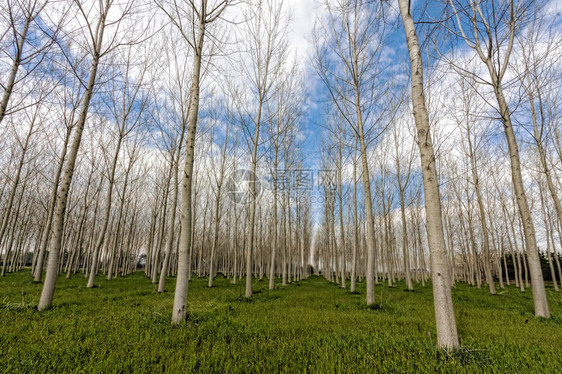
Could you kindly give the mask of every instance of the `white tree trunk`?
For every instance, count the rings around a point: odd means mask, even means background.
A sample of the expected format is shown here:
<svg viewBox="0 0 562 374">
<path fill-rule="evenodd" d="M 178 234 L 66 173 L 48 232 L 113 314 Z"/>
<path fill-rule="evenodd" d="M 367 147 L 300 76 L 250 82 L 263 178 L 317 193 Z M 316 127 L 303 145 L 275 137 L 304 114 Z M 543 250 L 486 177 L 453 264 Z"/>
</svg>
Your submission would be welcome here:
<svg viewBox="0 0 562 374">
<path fill-rule="evenodd" d="M 423 67 L 420 49 L 413 19 L 410 13 L 409 0 L 398 0 L 410 57 L 411 69 L 411 78 L 413 111 L 417 130 L 417 141 L 420 153 L 424 190 L 428 239 L 430 250 L 430 259 L 437 333 L 437 344 L 440 349 L 452 350 L 459 347 L 459 343 L 452 300 L 451 287 L 443 229 L 441 206 L 434 151 L 430 133 L 428 112 L 426 107 L 423 84 Z"/>
<path fill-rule="evenodd" d="M 502 90 L 501 86 L 498 81 L 494 88 L 503 124 L 509 151 L 512 176 L 512 180 L 514 187 L 517 204 L 523 225 L 527 256 L 530 273 L 535 312 L 535 316 L 539 317 L 550 318 L 549 308 L 544 285 L 544 281 L 538 253 L 538 248 L 536 244 L 536 233 L 523 183 L 518 145 L 512 125 L 509 109 Z"/>
<path fill-rule="evenodd" d="M 62 241 L 64 221 L 66 210 L 69 190 L 73 175 L 78 152 L 80 147 L 83 132 L 96 79 L 97 71 L 100 58 L 100 53 L 105 25 L 105 16 L 101 16 L 99 24 L 99 32 L 96 46 L 89 74 L 89 77 L 81 107 L 79 119 L 75 127 L 75 132 L 71 146 L 69 155 L 57 196 L 57 200 L 53 225 L 53 230 L 50 243 L 50 250 L 47 267 L 46 276 L 38 306 L 40 311 L 50 307 L 52 303 L 59 266 L 59 257 Z"/>
<path fill-rule="evenodd" d="M 194 153 L 196 130 L 198 118 L 199 104 L 201 61 L 205 31 L 205 22 L 202 17 L 199 22 L 197 47 L 194 54 L 193 67 L 188 118 L 185 161 L 182 182 L 182 193 L 181 222 L 180 241 L 178 255 L 178 271 L 174 299 L 172 317 L 172 324 L 178 324 L 186 319 L 189 276 L 191 265 L 190 256 L 191 252 L 192 218 L 192 183 L 194 159 Z"/>
</svg>

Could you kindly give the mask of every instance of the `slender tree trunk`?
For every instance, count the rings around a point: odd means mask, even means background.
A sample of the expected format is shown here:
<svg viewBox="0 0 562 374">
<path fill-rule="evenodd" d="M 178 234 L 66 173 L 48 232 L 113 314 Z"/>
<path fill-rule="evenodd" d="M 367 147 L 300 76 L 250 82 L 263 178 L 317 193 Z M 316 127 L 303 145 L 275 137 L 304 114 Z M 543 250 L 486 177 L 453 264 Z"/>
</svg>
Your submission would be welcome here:
<svg viewBox="0 0 562 374">
<path fill-rule="evenodd" d="M 215 204 L 215 221 L 213 239 L 209 261 L 209 274 L 208 287 L 212 287 L 215 269 L 214 268 L 214 260 L 219 234 L 220 220 L 221 216 L 220 211 L 220 206 L 222 187 L 223 182 L 224 178 L 226 157 L 226 153 L 228 145 L 228 131 L 225 139 L 223 151 L 221 157 L 222 157 L 218 183 L 217 184 L 217 188 Z"/>
<path fill-rule="evenodd" d="M 102 45 L 106 14 L 102 14 L 99 19 L 96 38 L 96 43 L 88 81 L 85 91 L 79 118 L 75 126 L 75 133 L 72 142 L 69 155 L 62 178 L 60 187 L 57 195 L 57 199 L 53 225 L 53 232 L 51 237 L 50 252 L 48 260 L 46 276 L 38 306 L 39 311 L 49 308 L 52 304 L 59 264 L 58 262 L 61 246 L 64 222 L 70 186 L 74 172 L 75 164 L 82 139 L 82 135 L 87 117 L 95 83 Z"/>
<path fill-rule="evenodd" d="M 35 124 L 35 120 L 33 120 L 30 126 L 28 131 L 23 145 L 22 146 L 22 152 L 19 161 L 17 165 L 16 176 L 15 174 L 13 185 L 5 207 L 4 208 L 4 213 L 0 230 L 0 249 L 5 242 L 5 236 L 9 221 L 12 217 L 12 209 L 15 197 L 20 183 L 21 175 L 22 170 L 25 163 L 25 157 L 27 153 L 29 146 L 29 142 L 32 136 Z M 4 258 L 4 265 L 7 259 L 8 258 Z"/>
<path fill-rule="evenodd" d="M 504 96 L 503 90 L 500 79 L 496 74 L 490 60 L 487 60 L 487 66 L 492 79 L 494 91 L 497 100 L 509 151 L 511 169 L 511 173 L 517 204 L 522 222 L 525 241 L 525 246 L 530 270 L 531 282 L 535 311 L 535 316 L 539 317 L 550 318 L 550 314 L 547 301 L 542 272 L 536 241 L 536 234 L 532 216 L 523 184 L 519 151 L 517 142 L 511 119 L 511 114 L 506 100 Z"/>
<path fill-rule="evenodd" d="M 362 164 L 363 186 L 365 198 L 365 203 L 367 214 L 367 258 L 366 281 L 366 301 L 367 305 L 373 305 L 375 302 L 375 281 L 374 277 L 375 255 L 374 240 L 375 242 L 374 221 L 372 198 L 370 180 L 370 175 L 368 165 L 367 150 L 363 128 L 363 123 L 358 86 L 355 83 L 355 104 L 360 148 L 361 160 Z"/>
<path fill-rule="evenodd" d="M 66 156 L 66 152 L 70 138 L 71 128 L 66 129 L 62 151 L 60 156 L 59 163 L 51 191 L 51 197 L 49 200 L 49 210 L 47 214 L 46 228 L 43 229 L 43 233 L 41 236 L 41 241 L 39 245 L 39 255 L 37 258 L 37 264 L 35 268 L 34 278 L 34 282 L 40 282 L 43 275 L 43 266 L 45 262 L 45 256 L 47 253 L 47 247 L 49 243 L 49 239 L 52 235 L 51 228 L 53 221 L 53 214 L 55 210 L 55 205 L 57 201 L 57 189 L 58 191 L 60 177 Z"/>
<path fill-rule="evenodd" d="M 480 220 L 483 238 L 483 247 L 484 257 L 483 261 L 486 283 L 488 284 L 490 293 L 495 295 L 496 291 L 492 275 L 490 266 L 490 259 L 489 236 L 486 221 L 486 216 L 483 199 L 480 186 L 475 154 L 474 154 L 470 130 L 470 124 L 467 124 L 467 139 L 469 150 L 469 155 L 471 166 L 471 174 L 477 198 L 480 216 Z"/>
<path fill-rule="evenodd" d="M 272 291 L 275 287 L 275 267 L 276 253 L 278 245 L 278 194 L 277 183 L 278 153 L 278 147 L 276 146 L 274 150 L 273 191 L 273 245 L 271 251 L 270 269 L 269 276 L 269 283 L 268 288 Z"/>
<path fill-rule="evenodd" d="M 428 239 L 431 253 L 430 259 L 437 333 L 438 348 L 449 350 L 459 348 L 459 343 L 452 300 L 451 289 L 443 229 L 441 205 L 439 191 L 438 179 L 435 162 L 435 154 L 431 139 L 428 114 L 425 102 L 423 83 L 423 65 L 414 23 L 409 7 L 411 3 L 407 0 L 398 0 L 410 56 L 412 97 L 414 115 L 417 131 L 417 140 L 420 152 L 425 200 Z"/>
<path fill-rule="evenodd" d="M 195 138 L 199 108 L 201 62 L 205 32 L 205 11 L 201 10 L 201 17 L 199 21 L 196 49 L 194 55 L 189 108 L 188 114 L 187 129 L 186 151 L 182 183 L 182 204 L 180 240 L 178 256 L 178 269 L 174 299 L 172 319 L 172 324 L 177 324 L 186 319 L 186 313 L 188 290 L 189 274 L 191 270 L 191 251 L 192 245 L 191 241 L 192 229 L 192 184 L 194 157 Z"/>
<path fill-rule="evenodd" d="M 543 170 L 542 170 L 546 178 L 547 186 L 555 206 L 556 211 L 559 223 L 562 223 L 562 207 L 553 178 L 551 169 L 548 164 L 546 151 L 544 147 L 542 133 L 539 129 L 537 113 L 535 106 L 535 98 L 530 88 L 527 91 L 530 103 L 531 117 L 533 125 L 533 136 L 536 143 L 540 161 Z M 544 128 L 544 120 L 542 96 L 539 90 L 538 94 L 539 112 L 541 120 L 541 127 Z"/>
<path fill-rule="evenodd" d="M 20 36 L 16 46 L 15 54 L 7 81 L 4 87 L 4 92 L 2 96 L 2 100 L 0 102 L 0 124 L 5 117 L 11 94 L 12 94 L 16 79 L 17 74 L 22 62 L 24 47 L 29 29 L 30 24 L 39 13 L 35 13 L 33 8 L 25 18 L 23 29 L 20 33 L 15 32 Z"/>
<path fill-rule="evenodd" d="M 129 180 L 129 176 L 133 165 L 133 160 L 130 160 L 126 171 L 122 189 L 121 194 L 121 199 L 117 219 L 116 231 L 114 244 L 112 253 L 109 260 L 109 267 L 107 275 L 107 280 L 111 280 L 113 276 L 115 259 L 116 255 L 121 252 L 122 247 L 119 242 L 121 228 L 123 219 L 122 219 L 128 184 Z M 128 210 L 128 203 L 127 208 Z M 114 272 L 117 273 L 117 271 Z"/>
<path fill-rule="evenodd" d="M 174 182 L 171 212 L 170 214 L 167 231 L 166 240 L 165 254 L 160 275 L 158 288 L 158 292 L 161 293 L 165 291 L 166 276 L 169 268 L 170 258 L 172 250 L 174 234 L 174 230 L 176 218 L 176 214 L 179 191 L 179 165 L 181 150 L 184 137 L 185 126 L 183 126 L 179 141 L 179 146 L 177 147 L 174 168 Z"/>
<path fill-rule="evenodd" d="M 257 200 L 256 191 L 256 184 L 259 182 L 255 181 L 257 169 L 257 152 L 259 141 L 261 122 L 262 109 L 264 100 L 260 93 L 260 98 L 258 106 L 258 111 L 256 121 L 256 128 L 253 141 L 253 147 L 251 159 L 250 190 L 250 195 L 251 201 L 250 201 L 249 224 L 248 245 L 246 253 L 246 282 L 245 297 L 249 299 L 252 295 L 252 267 L 254 239 L 256 207 Z"/>
<path fill-rule="evenodd" d="M 17 225 L 18 218 L 20 214 L 20 210 L 27 184 L 30 178 L 29 179 L 29 172 L 24 178 L 24 182 L 17 202 L 15 212 L 11 216 L 12 220 L 12 224 L 10 232 L 8 233 L 9 239 L 6 245 L 6 254 L 4 258 L 3 264 L 0 276 L 5 277 L 6 268 L 9 258 L 14 242 L 16 234 L 15 232 Z M 11 262 L 12 266 L 14 261 L 12 258 Z M 27 209 L 28 205 L 27 203 L 25 209 Z"/>
<path fill-rule="evenodd" d="M 113 188 L 115 180 L 115 176 L 119 154 L 123 138 L 122 132 L 120 133 L 110 169 L 105 206 L 105 210 L 103 218 L 101 230 L 98 235 L 98 239 L 94 248 L 93 261 L 90 269 L 90 273 L 87 285 L 88 288 L 93 288 L 98 269 L 98 265 L 99 253 L 106 239 L 106 234 L 110 218 L 112 204 Z"/>
<path fill-rule="evenodd" d="M 354 237 L 354 241 L 352 259 L 351 280 L 350 291 L 355 293 L 356 287 L 356 275 L 357 255 L 359 244 L 358 223 L 357 202 L 357 156 L 356 158 L 357 150 L 357 142 L 356 140 L 354 149 L 353 170 L 353 215 Z"/>
<path fill-rule="evenodd" d="M 541 203 L 541 210 L 543 221 L 545 226 L 546 242 L 546 254 L 551 274 L 553 284 L 555 291 L 559 290 L 555 271 L 551 253 L 552 253 L 551 246 L 551 232 L 549 229 L 549 215 L 546 208 L 545 203 L 543 183 L 538 182 L 539 187 L 539 191 Z"/>
</svg>

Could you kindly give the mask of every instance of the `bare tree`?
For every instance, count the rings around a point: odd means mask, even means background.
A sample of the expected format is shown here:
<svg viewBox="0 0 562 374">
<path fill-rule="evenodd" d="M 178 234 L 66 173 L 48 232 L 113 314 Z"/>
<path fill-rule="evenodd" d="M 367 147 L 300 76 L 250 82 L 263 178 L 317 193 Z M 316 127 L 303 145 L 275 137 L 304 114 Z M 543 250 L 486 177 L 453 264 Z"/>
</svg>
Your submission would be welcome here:
<svg viewBox="0 0 562 374">
<path fill-rule="evenodd" d="M 414 146 L 404 150 L 405 139 L 403 133 L 399 127 L 399 123 L 395 121 L 393 129 L 393 139 L 395 151 L 395 158 L 396 176 L 400 202 L 402 230 L 402 250 L 403 262 L 406 284 L 409 290 L 413 290 L 413 286 L 411 276 L 411 272 L 407 222 L 406 213 L 406 194 L 410 181 L 412 164 L 414 160 Z"/>
<path fill-rule="evenodd" d="M 328 89 L 331 99 L 343 118 L 352 129 L 359 142 L 362 170 L 363 190 L 366 202 L 367 218 L 367 268 L 366 272 L 367 294 L 366 301 L 369 306 L 375 302 L 374 286 L 375 282 L 374 268 L 375 264 L 375 236 L 373 207 L 367 148 L 369 144 L 383 132 L 387 124 L 382 124 L 368 115 L 375 111 L 374 103 L 381 93 L 378 76 L 383 69 L 380 59 L 380 53 L 386 34 L 384 19 L 383 5 L 376 2 L 363 2 L 356 0 L 339 0 L 335 2 L 325 1 L 323 5 L 327 12 L 327 18 L 321 23 L 317 23 L 313 37 L 316 48 L 314 62 L 316 71 Z M 380 118 L 386 117 L 380 113 Z"/>
<path fill-rule="evenodd" d="M 413 18 L 410 12 L 410 2 L 406 0 L 398 0 L 402 20 L 409 52 L 411 68 L 411 84 L 413 111 L 417 132 L 417 143 L 419 148 L 424 190 L 428 240 L 431 254 L 430 259 L 437 333 L 437 344 L 440 349 L 452 350 L 459 347 L 459 343 L 453 306 L 446 249 L 443 230 L 443 221 L 437 172 L 435 162 L 435 153 L 432 142 L 429 123 L 429 118 L 425 100 L 423 76 L 423 64 L 417 35 Z"/>
<path fill-rule="evenodd" d="M 204 47 L 208 26 L 221 17 L 226 8 L 230 5 L 232 1 L 224 0 L 213 2 L 206 0 L 200 0 L 198 5 L 190 1 L 184 4 L 170 3 L 163 1 L 157 3 L 160 9 L 166 13 L 172 23 L 181 34 L 184 40 L 191 48 L 193 52 L 193 65 L 191 75 L 191 85 L 187 118 L 187 128 L 186 149 L 182 182 L 181 226 L 178 259 L 178 269 L 172 317 L 172 324 L 178 324 L 186 318 L 186 311 L 189 276 L 191 266 L 190 257 L 193 226 L 192 217 L 192 183 L 194 159 L 195 140 L 199 111 L 200 86 Z"/>
<path fill-rule="evenodd" d="M 220 135 L 223 137 L 218 163 L 219 162 L 218 171 L 213 159 L 212 164 L 213 173 L 215 171 L 214 179 L 216 187 L 213 190 L 215 199 L 214 214 L 214 224 L 211 248 L 209 259 L 209 274 L 208 287 L 212 287 L 215 270 L 215 256 L 219 239 L 219 231 L 221 220 L 221 200 L 223 191 L 223 187 L 227 165 L 227 154 L 229 147 L 230 128 L 232 119 L 231 118 L 230 108 L 228 107 L 226 117 L 226 126 L 225 133 Z M 215 112 L 213 118 L 215 128 L 221 123 Z"/>
<path fill-rule="evenodd" d="M 187 65 L 183 65 L 179 62 L 182 55 L 178 50 L 170 45 L 171 48 L 166 49 L 166 64 L 173 60 L 173 63 L 169 70 L 168 94 L 173 108 L 174 118 L 173 122 L 177 122 L 181 129 L 179 138 L 173 144 L 174 154 L 171 155 L 171 161 L 173 164 L 173 188 L 172 205 L 167 229 L 165 253 L 159 280 L 158 292 L 164 292 L 165 288 L 165 282 L 171 259 L 177 208 L 179 192 L 179 167 L 181 152 L 183 145 L 187 123 L 188 101 L 189 99 L 186 88 L 187 86 L 185 70 Z M 174 42 L 175 38 L 169 38 Z"/>
<path fill-rule="evenodd" d="M 133 49 L 130 45 L 123 56 L 114 56 L 115 60 L 121 57 L 124 76 L 113 80 L 112 95 L 109 105 L 116 125 L 116 142 L 108 168 L 107 177 L 108 181 L 102 226 L 94 249 L 93 258 L 87 288 L 93 288 L 98 270 L 98 263 L 100 250 L 107 239 L 106 234 L 110 218 L 117 166 L 123 144 L 127 141 L 127 137 L 143 123 L 142 115 L 148 103 L 148 93 L 143 89 L 145 84 L 145 75 L 150 62 L 145 58 L 141 67 L 136 67 L 133 62 L 140 56 L 136 56 Z M 121 206 L 117 225 L 120 225 L 122 210 Z M 139 71 L 133 76 L 135 67 Z M 127 182 L 123 184 L 125 190 Z"/>
<path fill-rule="evenodd" d="M 474 92 L 465 80 L 470 78 L 460 76 L 460 91 L 459 95 L 462 99 L 461 106 L 462 104 L 461 118 L 457 121 L 462 132 L 461 136 L 463 140 L 463 147 L 470 162 L 470 174 L 478 205 L 480 222 L 482 234 L 483 248 L 484 256 L 483 261 L 486 283 L 488 284 L 490 293 L 495 295 L 496 291 L 491 269 L 490 242 L 485 207 L 480 180 L 477 153 L 482 136 L 478 137 L 477 129 L 474 128 L 478 122 L 478 115 L 477 111 L 478 105 Z M 480 276 L 478 275 L 477 282 L 480 282 Z"/>
<path fill-rule="evenodd" d="M 247 86 L 238 88 L 235 95 L 240 121 L 243 125 L 250 149 L 249 191 L 249 222 L 246 255 L 246 283 L 245 298 L 251 298 L 252 292 L 253 255 L 255 236 L 255 222 L 257 198 L 257 185 L 256 174 L 259 160 L 258 149 L 262 143 L 261 131 L 263 125 L 269 121 L 266 104 L 273 94 L 273 88 L 286 62 L 288 50 L 287 39 L 287 24 L 289 19 L 284 7 L 284 1 L 273 1 L 257 0 L 248 4 L 244 11 L 244 18 L 248 20 L 244 25 L 242 40 L 242 52 L 240 56 L 241 75 L 247 80 Z"/>
<path fill-rule="evenodd" d="M 46 0 L 8 0 L 0 6 L 3 20 L 0 17 L 0 22 L 5 23 L 9 29 L 9 42 L 14 48 L 1 48 L 0 52 L 11 60 L 11 66 L 5 82 L 0 85 L 3 91 L 0 103 L 0 124 L 7 115 L 24 109 L 30 105 L 26 100 L 30 93 L 18 94 L 17 103 L 10 105 L 10 101 L 15 87 L 39 69 L 57 37 L 65 18 L 64 12 L 58 20 L 58 24 L 52 25 L 37 23 L 37 19 L 50 2 Z M 34 31 L 41 29 L 45 28 L 42 38 L 32 37 Z M 25 66 L 25 70 L 22 75 L 21 66 Z M 30 34 L 33 41 L 29 42 Z"/>
<path fill-rule="evenodd" d="M 514 0 L 490 1 L 476 1 L 472 0 L 468 3 L 450 0 L 460 35 L 467 45 L 475 51 L 486 68 L 489 75 L 489 80 L 479 79 L 483 83 L 492 87 L 497 103 L 497 110 L 502 122 L 508 147 L 512 178 L 517 204 L 522 222 L 527 254 L 532 282 L 535 316 L 549 318 L 550 316 L 536 240 L 536 234 L 531 212 L 524 187 L 518 143 L 513 126 L 510 109 L 504 93 L 503 80 L 508 69 L 517 31 L 522 25 L 528 13 L 536 10 L 534 6 L 524 1 L 520 2 Z"/>
<path fill-rule="evenodd" d="M 75 2 L 79 16 L 84 24 L 85 39 L 88 47 L 88 52 L 91 57 L 91 65 L 80 109 L 80 113 L 74 128 L 74 134 L 58 192 L 53 224 L 53 232 L 51 237 L 50 252 L 47 267 L 47 272 L 38 307 L 39 311 L 51 307 L 57 277 L 59 269 L 59 255 L 61 247 L 65 214 L 70 186 L 74 172 L 75 165 L 91 101 L 94 91 L 100 60 L 120 45 L 121 40 L 118 36 L 119 24 L 130 15 L 132 3 L 127 3 L 122 7 L 116 19 L 110 18 L 109 13 L 114 0 L 99 1 L 95 6 L 87 9 L 85 4 L 77 0 Z M 109 24 L 109 29 L 113 34 L 112 42 L 104 46 L 104 36 Z"/>
</svg>

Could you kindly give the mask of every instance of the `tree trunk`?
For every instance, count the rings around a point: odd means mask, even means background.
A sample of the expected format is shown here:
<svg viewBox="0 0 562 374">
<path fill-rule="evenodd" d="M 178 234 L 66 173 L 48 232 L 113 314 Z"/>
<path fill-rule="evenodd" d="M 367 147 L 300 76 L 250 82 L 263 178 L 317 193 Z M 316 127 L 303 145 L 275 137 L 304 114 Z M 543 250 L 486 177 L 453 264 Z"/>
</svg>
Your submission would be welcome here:
<svg viewBox="0 0 562 374">
<path fill-rule="evenodd" d="M 58 262 L 62 239 L 65 213 L 67 207 L 68 195 L 78 153 L 82 139 L 82 135 L 85 125 L 96 79 L 105 26 L 105 14 L 102 14 L 98 23 L 98 31 L 95 48 L 87 85 L 85 91 L 79 118 L 75 126 L 75 132 L 66 166 L 63 174 L 60 187 L 58 192 L 50 246 L 50 252 L 48 260 L 46 276 L 38 306 L 39 311 L 49 308 L 52 304 L 59 264 Z"/>
<path fill-rule="evenodd" d="M 49 211 L 47 214 L 47 220 L 45 228 L 41 236 L 41 241 L 39 244 L 39 255 L 37 258 L 37 265 L 35 265 L 34 282 L 40 282 L 43 275 L 43 266 L 45 262 L 45 256 L 47 253 L 47 247 L 49 243 L 49 239 L 52 233 L 51 230 L 51 226 L 53 222 L 53 214 L 55 210 L 55 205 L 57 201 L 57 189 L 58 191 L 60 177 L 66 156 L 66 152 L 70 138 L 71 129 L 68 128 L 65 135 L 63 147 L 59 162 L 53 183 L 53 187 L 51 190 L 51 197 L 49 200 Z"/>
<path fill-rule="evenodd" d="M 515 192 L 517 204 L 522 222 L 527 256 L 531 279 L 531 284 L 535 310 L 535 316 L 539 317 L 550 318 L 550 314 L 544 285 L 544 281 L 536 243 L 536 236 L 535 229 L 523 184 L 519 152 L 516 137 L 512 126 L 510 114 L 507 103 L 504 96 L 501 84 L 496 80 L 497 83 L 494 88 L 504 128 L 509 151 L 511 168 L 512 180 Z"/>
<path fill-rule="evenodd" d="M 22 56 L 30 24 L 34 18 L 39 14 L 37 12 L 34 15 L 33 8 L 27 16 L 26 16 L 23 29 L 21 33 L 15 33 L 20 36 L 20 38 L 17 43 L 16 48 L 16 52 L 8 78 L 7 82 L 4 86 L 4 91 L 0 105 L 0 124 L 5 117 L 10 97 L 14 87 L 17 74 L 22 61 Z"/>
<path fill-rule="evenodd" d="M 164 292 L 165 288 L 166 276 L 168 271 L 173 244 L 174 230 L 176 218 L 176 214 L 179 191 L 179 161 L 182 145 L 184 138 L 185 126 L 182 126 L 182 130 L 179 141 L 179 146 L 177 147 L 177 151 L 175 159 L 174 172 L 174 187 L 172 199 L 172 206 L 167 229 L 165 253 L 159 280 L 158 293 Z"/>
<path fill-rule="evenodd" d="M 477 198 L 480 216 L 480 220 L 483 237 L 484 263 L 484 269 L 486 281 L 489 287 L 490 294 L 496 294 L 496 290 L 491 271 L 490 258 L 489 236 L 486 221 L 486 216 L 483 199 L 480 186 L 475 154 L 474 154 L 469 124 L 467 124 L 467 139 L 469 150 L 469 154 L 471 166 L 471 174 Z"/>
<path fill-rule="evenodd" d="M 178 269 L 174 299 L 172 319 L 172 324 L 177 324 L 186 319 L 186 313 L 188 290 L 189 274 L 191 270 L 191 261 L 190 256 L 191 252 L 192 216 L 192 182 L 193 172 L 195 139 L 199 107 L 200 83 L 201 61 L 205 31 L 205 19 L 200 17 L 198 29 L 198 40 L 194 56 L 190 98 L 190 104 L 188 114 L 187 129 L 186 150 L 182 183 L 182 207 L 181 220 L 180 243 L 178 255 Z M 201 17 L 205 16 L 203 11 Z"/>
<path fill-rule="evenodd" d="M 354 236 L 354 241 L 352 259 L 351 280 L 350 291 L 355 293 L 356 289 L 356 273 L 357 255 L 359 244 L 358 223 L 357 200 L 357 160 L 357 142 L 356 140 L 354 149 L 353 170 L 353 214 Z"/>
<path fill-rule="evenodd" d="M 410 57 L 412 98 L 414 115 L 417 131 L 417 141 L 420 153 L 425 200 L 427 228 L 428 239 L 431 253 L 430 259 L 437 333 L 437 348 L 449 350 L 459 348 L 456 324 L 452 300 L 451 289 L 443 229 L 441 205 L 439 191 L 438 179 L 435 162 L 435 154 L 430 134 L 429 119 L 425 101 L 423 83 L 423 65 L 414 23 L 409 7 L 410 3 L 408 0 L 398 0 Z"/>
</svg>

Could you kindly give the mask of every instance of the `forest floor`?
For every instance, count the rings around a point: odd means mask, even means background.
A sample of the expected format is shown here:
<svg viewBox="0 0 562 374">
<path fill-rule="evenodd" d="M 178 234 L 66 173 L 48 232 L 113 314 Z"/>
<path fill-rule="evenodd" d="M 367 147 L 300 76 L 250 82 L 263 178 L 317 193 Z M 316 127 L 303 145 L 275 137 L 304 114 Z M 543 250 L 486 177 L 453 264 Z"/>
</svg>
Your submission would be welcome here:
<svg viewBox="0 0 562 374">
<path fill-rule="evenodd" d="M 194 277 L 189 287 L 189 321 L 175 328 L 170 325 L 173 291 L 159 294 L 143 273 L 108 281 L 100 276 L 95 289 L 87 289 L 85 277 L 77 275 L 70 279 L 58 278 L 53 308 L 40 314 L 36 309 L 41 289 L 41 284 L 33 284 L 28 271 L 0 278 L 0 372 L 15 373 L 86 372 L 90 373 L 133 372 L 269 373 L 412 372 L 559 373 L 562 369 L 562 298 L 549 287 L 547 291 L 553 319 L 547 320 L 534 318 L 531 291 L 521 294 L 513 285 L 491 297 L 483 286 L 481 290 L 462 284 L 455 285 L 453 295 L 462 349 L 452 354 L 437 352 L 431 286 L 415 285 L 415 291 L 407 292 L 402 282 L 391 288 L 384 284 L 376 286 L 377 306 L 365 307 L 364 284 L 358 283 L 358 293 L 351 293 L 316 276 L 269 292 L 266 279 L 254 283 L 255 293 L 251 301 L 244 301 L 243 282 L 233 286 L 229 280 L 219 276 L 212 289 L 206 288 L 207 280 Z M 173 277 L 166 288 L 173 290 Z"/>
</svg>

